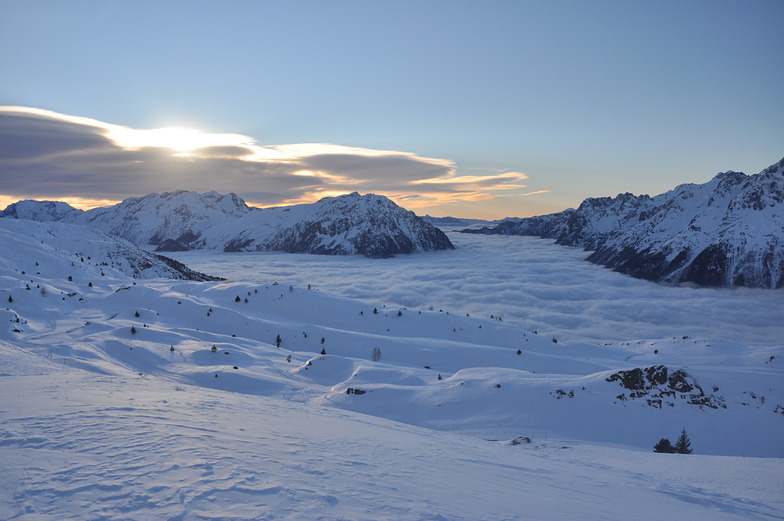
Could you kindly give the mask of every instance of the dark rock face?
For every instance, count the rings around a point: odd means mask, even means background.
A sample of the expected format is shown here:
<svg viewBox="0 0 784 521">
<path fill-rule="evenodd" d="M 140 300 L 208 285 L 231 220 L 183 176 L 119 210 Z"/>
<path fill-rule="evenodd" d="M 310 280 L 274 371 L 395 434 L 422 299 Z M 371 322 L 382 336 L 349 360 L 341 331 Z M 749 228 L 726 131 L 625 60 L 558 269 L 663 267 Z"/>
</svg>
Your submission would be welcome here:
<svg viewBox="0 0 784 521">
<path fill-rule="evenodd" d="M 215 281 L 226 280 L 224 278 L 212 276 L 193 270 L 180 262 L 165 256 L 153 254 L 156 259 L 170 267 L 178 275 L 172 278 L 180 278 L 184 280 L 190 280 L 202 282 L 207 281 Z"/>
<path fill-rule="evenodd" d="M 180 242 L 176 240 L 170 239 L 166 239 L 159 244 L 155 251 L 162 252 L 171 252 L 188 251 L 190 248 Z"/>
<path fill-rule="evenodd" d="M 594 251 L 586 260 L 638 278 L 671 284 L 687 282 L 708 286 L 739 286 L 777 288 L 784 286 L 784 159 L 753 176 L 731 171 L 719 174 L 703 185 L 687 184 L 655 197 L 621 194 L 614 198 L 588 198 L 576 209 L 569 209 L 559 213 L 522 219 L 509 219 L 492 228 L 463 231 L 470 233 L 517 235 L 529 235 L 553 239 L 559 244 L 579 247 Z"/>
<path fill-rule="evenodd" d="M 264 235 L 253 229 L 243 232 L 226 244 L 224 251 L 283 251 L 291 253 L 309 253 L 333 255 L 360 254 L 372 257 L 385 257 L 422 251 L 454 249 L 453 245 L 442 231 L 424 221 L 413 213 L 400 207 L 385 197 L 371 194 L 363 196 L 354 193 L 332 198 L 326 198 L 308 207 L 306 212 L 295 220 L 287 220 Z M 274 208 L 263 212 L 288 212 L 287 208 Z"/>
<path fill-rule="evenodd" d="M 674 407 L 678 400 L 684 400 L 686 404 L 700 407 L 719 408 L 726 408 L 724 398 L 710 394 L 706 394 L 700 385 L 686 371 L 679 369 L 673 371 L 662 365 L 643 368 L 634 368 L 629 370 L 616 372 L 605 379 L 609 383 L 618 382 L 621 387 L 632 392 L 619 394 L 616 399 L 622 402 L 637 399 L 645 399 L 648 405 L 658 408 L 665 406 Z"/>
</svg>

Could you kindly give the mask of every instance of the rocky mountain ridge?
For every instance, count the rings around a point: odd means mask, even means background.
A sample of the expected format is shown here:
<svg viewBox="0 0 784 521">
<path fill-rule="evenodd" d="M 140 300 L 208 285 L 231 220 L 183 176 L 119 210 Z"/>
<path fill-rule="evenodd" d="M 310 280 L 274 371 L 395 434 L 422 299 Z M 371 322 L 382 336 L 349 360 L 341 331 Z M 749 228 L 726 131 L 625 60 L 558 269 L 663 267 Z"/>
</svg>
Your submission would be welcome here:
<svg viewBox="0 0 784 521">
<path fill-rule="evenodd" d="M 372 194 L 362 195 L 355 193 L 322 199 L 316 203 L 262 209 L 249 207 L 237 194 L 220 194 L 213 191 L 202 194 L 185 191 L 177 191 L 130 198 L 116 205 L 81 212 L 63 203 L 44 201 L 22 201 L 13 204 L 0 213 L 0 217 L 21 218 L 40 221 L 58 221 L 85 225 L 120 237 L 142 246 L 155 246 L 157 251 L 180 251 L 196 249 L 222 250 L 227 252 L 246 251 L 276 251 L 338 255 L 357 254 L 378 257 L 432 250 L 453 249 L 452 244 L 443 232 L 385 197 Z"/>
<path fill-rule="evenodd" d="M 577 208 L 553 214 L 521 219 L 508 219 L 491 228 L 464 231 L 468 233 L 515 235 L 529 235 L 555 239 L 558 244 L 577 246 L 593 251 L 587 260 L 638 278 L 671 284 L 688 282 L 709 286 L 780 288 L 784 283 L 784 159 L 755 175 L 729 171 L 718 174 L 709 182 L 702 184 L 683 184 L 668 192 L 653 197 L 626 193 L 614 197 L 588 198 Z"/>
</svg>

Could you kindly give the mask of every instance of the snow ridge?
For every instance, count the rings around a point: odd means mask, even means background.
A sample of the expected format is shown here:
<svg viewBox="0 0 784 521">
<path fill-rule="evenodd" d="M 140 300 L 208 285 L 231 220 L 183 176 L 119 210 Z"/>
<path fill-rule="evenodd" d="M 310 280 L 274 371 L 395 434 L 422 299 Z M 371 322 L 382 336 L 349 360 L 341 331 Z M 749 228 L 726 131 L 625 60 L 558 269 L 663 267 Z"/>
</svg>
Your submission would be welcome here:
<svg viewBox="0 0 784 521">
<path fill-rule="evenodd" d="M 235 194 L 222 195 L 214 191 L 202 194 L 184 190 L 127 199 L 118 205 L 81 212 L 63 203 L 24 201 L 9 206 L 0 216 L 45 221 L 60 221 L 85 225 L 123 238 L 139 245 L 153 245 L 160 251 L 180 251 L 196 249 L 222 250 L 227 252 L 248 251 L 276 251 L 338 255 L 361 254 L 374 257 L 385 257 L 401 253 L 436 250 L 453 249 L 452 244 L 443 232 L 385 197 L 373 194 L 361 195 L 357 193 L 325 198 L 316 203 L 264 209 L 250 208 Z"/>
<path fill-rule="evenodd" d="M 588 198 L 577 208 L 553 214 L 522 219 L 507 219 L 495 227 L 463 231 L 470 233 L 517 235 L 530 235 L 555 239 L 558 244 L 577 246 L 594 251 L 587 260 L 638 278 L 672 284 L 687 282 L 710 286 L 780 288 L 784 283 L 784 159 L 753 176 L 731 171 L 718 174 L 709 182 L 702 184 L 683 184 L 668 192 L 654 197 L 625 193 L 613 198 Z"/>
<path fill-rule="evenodd" d="M 0 219 L 0 249 L 5 252 L 13 252 L 13 260 L 7 255 L 0 258 L 0 266 L 6 267 L 24 258 L 27 262 L 25 266 L 30 275 L 47 270 L 57 270 L 67 274 L 62 277 L 86 279 L 95 282 L 107 276 L 140 279 L 159 278 L 198 281 L 213 281 L 221 279 L 192 270 L 178 261 L 148 252 L 129 242 L 111 235 L 82 226 L 53 222 L 36 222 L 24 219 Z"/>
</svg>

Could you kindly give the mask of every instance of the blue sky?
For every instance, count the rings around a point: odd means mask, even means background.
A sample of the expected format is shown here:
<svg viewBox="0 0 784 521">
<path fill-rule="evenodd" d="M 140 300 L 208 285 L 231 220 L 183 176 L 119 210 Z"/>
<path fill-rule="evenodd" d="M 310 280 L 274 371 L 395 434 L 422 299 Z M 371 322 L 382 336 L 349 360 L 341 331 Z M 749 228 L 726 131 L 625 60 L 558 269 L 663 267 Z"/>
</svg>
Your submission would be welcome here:
<svg viewBox="0 0 784 521">
<path fill-rule="evenodd" d="M 379 192 L 422 214 L 493 218 L 547 213 L 578 205 L 583 198 L 625 192 L 658 194 L 684 182 L 704 182 L 728 168 L 754 174 L 784 156 L 784 41 L 780 35 L 784 1 L 582 1 L 214 2 L 0 1 L 0 105 L 33 108 L 96 120 L 98 127 L 72 122 L 67 132 L 83 137 L 103 124 L 139 129 L 176 127 L 246 136 L 242 144 L 283 155 L 250 166 L 238 149 L 219 155 L 178 151 L 177 164 L 149 144 L 132 154 L 101 155 L 100 172 L 94 155 L 85 152 L 83 169 L 71 149 L 67 161 L 50 160 L 47 125 L 60 122 L 56 114 L 36 115 L 35 133 L 24 118 L 15 117 L 3 127 L 0 163 L 3 201 L 31 198 L 118 200 L 128 196 L 175 189 L 235 191 L 253 203 L 266 205 L 308 201 L 343 191 Z M 275 146 L 313 143 L 341 146 L 305 150 Z M 114 140 L 115 153 L 128 145 Z M 31 149 L 29 161 L 18 156 Z"/>
</svg>

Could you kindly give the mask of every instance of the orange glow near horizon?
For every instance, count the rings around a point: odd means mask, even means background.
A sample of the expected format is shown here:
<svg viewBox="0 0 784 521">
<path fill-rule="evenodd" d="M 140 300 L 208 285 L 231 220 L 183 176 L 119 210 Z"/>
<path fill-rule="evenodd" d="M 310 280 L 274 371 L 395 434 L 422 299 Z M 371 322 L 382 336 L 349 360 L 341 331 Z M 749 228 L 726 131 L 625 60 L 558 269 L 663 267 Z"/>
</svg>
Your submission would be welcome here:
<svg viewBox="0 0 784 521">
<path fill-rule="evenodd" d="M 83 210 L 88 210 L 99 207 L 110 206 L 120 203 L 122 200 L 106 199 L 96 199 L 77 197 L 63 197 L 55 196 L 51 197 L 43 196 L 18 196 L 4 195 L 0 194 L 0 208 L 5 208 L 11 204 L 24 200 L 53 201 L 66 203 L 75 208 Z"/>
<path fill-rule="evenodd" d="M 513 215 L 521 217 L 559 211 L 559 208 L 540 207 L 543 202 L 531 203 L 537 210 L 524 211 L 521 201 L 529 196 L 550 193 L 549 189 L 524 193 L 491 194 L 479 191 L 455 192 L 438 192 L 425 194 L 397 193 L 388 192 L 379 194 L 387 197 L 403 208 L 414 211 L 422 216 L 426 213 L 436 216 L 451 216 L 494 220 Z M 116 205 L 123 201 L 116 199 L 90 198 L 84 197 L 38 196 L 20 196 L 0 194 L 0 210 L 21 200 L 31 200 L 64 202 L 75 208 L 86 211 L 95 208 Z M 336 197 L 356 191 L 365 194 L 374 192 L 346 189 L 348 190 L 330 190 L 306 192 L 300 196 L 284 200 L 277 204 L 263 204 L 246 200 L 248 206 L 262 208 L 289 206 L 314 203 L 325 197 Z M 505 211 L 504 215 L 498 214 Z"/>
</svg>

